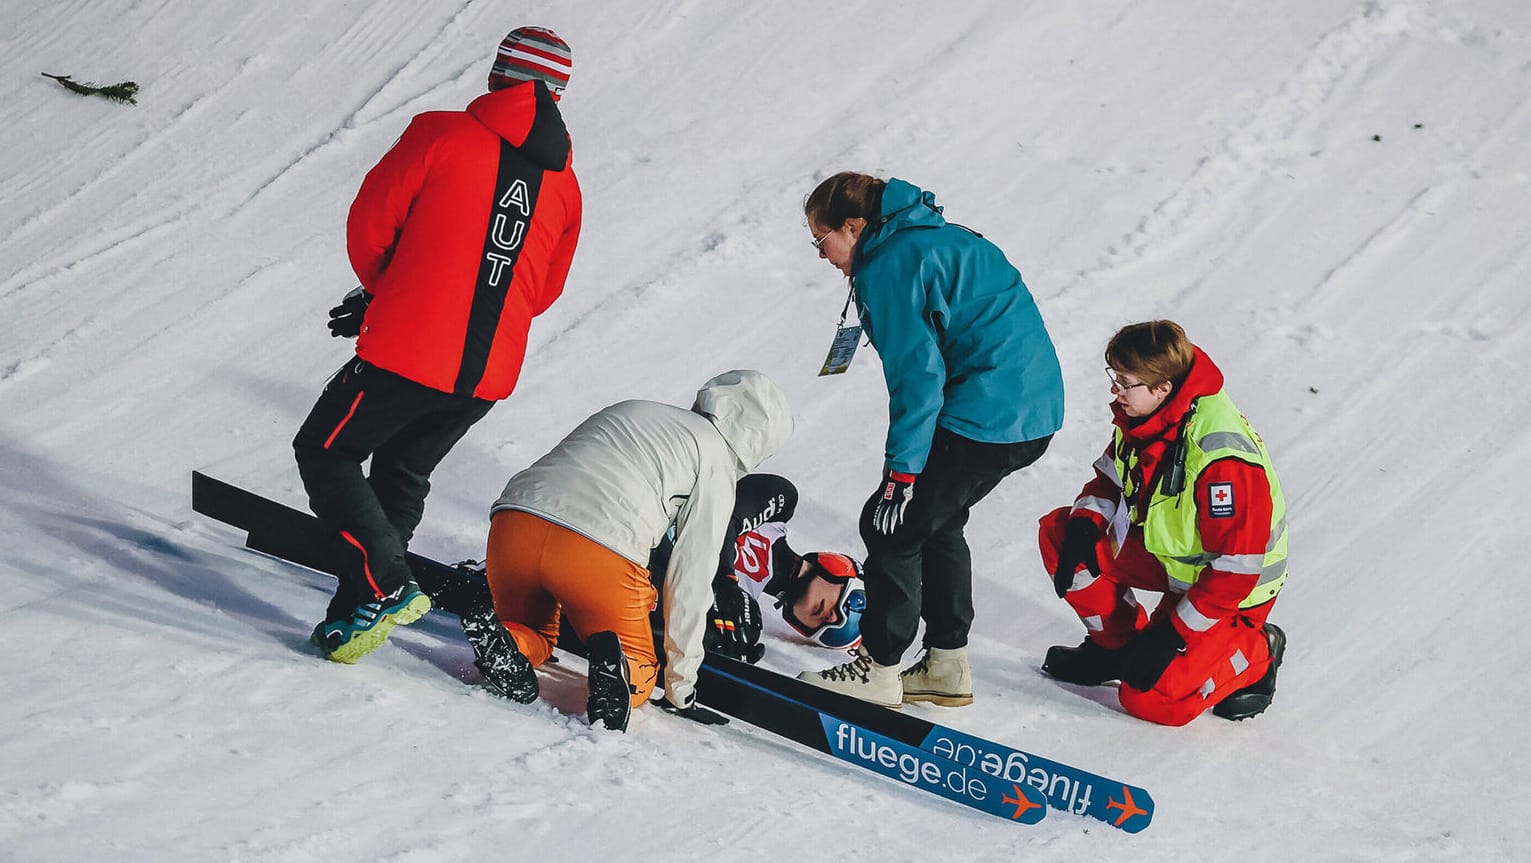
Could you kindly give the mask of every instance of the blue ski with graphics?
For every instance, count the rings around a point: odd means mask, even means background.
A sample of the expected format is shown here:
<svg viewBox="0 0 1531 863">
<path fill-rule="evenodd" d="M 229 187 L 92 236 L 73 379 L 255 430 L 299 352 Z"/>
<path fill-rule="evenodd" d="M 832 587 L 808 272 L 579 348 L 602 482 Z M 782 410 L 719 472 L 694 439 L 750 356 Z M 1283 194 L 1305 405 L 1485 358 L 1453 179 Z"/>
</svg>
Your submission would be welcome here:
<svg viewBox="0 0 1531 863">
<path fill-rule="evenodd" d="M 778 731 L 850 762 L 863 757 L 876 744 L 834 724 L 834 720 L 873 730 L 890 743 L 965 769 L 964 777 L 983 776 L 1008 797 L 1025 796 L 1054 809 L 1099 820 L 1125 832 L 1138 833 L 1150 825 L 1154 806 L 1152 798 L 1145 790 L 898 711 L 892 711 L 764 669 L 710 654 L 704 663 L 698 685 L 698 699 L 706 705 L 754 723 L 753 714 L 770 709 L 770 697 L 760 696 L 760 706 L 748 702 L 750 692 L 761 691 L 795 702 L 823 717 L 823 734 L 830 739 L 827 748 L 815 744 L 806 730 Z"/>
<path fill-rule="evenodd" d="M 891 779 L 1009 821 L 1034 825 L 1046 815 L 1048 803 L 1042 792 L 1024 782 L 1008 780 L 920 747 L 909 738 L 907 720 L 920 721 L 753 665 L 709 654 L 699 672 L 697 690 L 699 703 Z"/>
<path fill-rule="evenodd" d="M 1022 781 L 1042 793 L 1052 808 L 1102 821 L 1125 832 L 1138 833 L 1150 825 L 1154 808 L 1153 798 L 1144 789 L 1113 780 L 1055 761 L 930 722 L 930 729 L 919 745 L 922 749 L 966 765 L 974 765 L 985 772 L 1006 780 Z"/>
<path fill-rule="evenodd" d="M 756 666 L 709 654 L 699 673 L 698 700 L 706 706 L 907 785 L 1009 820 L 1032 825 L 1042 819 L 1048 808 L 1094 818 L 1127 832 L 1136 833 L 1149 826 L 1155 804 L 1144 790 L 901 712 L 884 709 Z M 193 510 L 247 531 L 247 547 L 327 573 L 338 574 L 348 550 L 325 531 L 313 516 L 194 471 L 192 478 Z M 409 559 L 417 580 L 439 610 L 459 614 L 488 595 L 481 575 L 465 567 L 450 566 L 410 552 Z M 580 645 L 559 645 L 578 652 Z"/>
</svg>

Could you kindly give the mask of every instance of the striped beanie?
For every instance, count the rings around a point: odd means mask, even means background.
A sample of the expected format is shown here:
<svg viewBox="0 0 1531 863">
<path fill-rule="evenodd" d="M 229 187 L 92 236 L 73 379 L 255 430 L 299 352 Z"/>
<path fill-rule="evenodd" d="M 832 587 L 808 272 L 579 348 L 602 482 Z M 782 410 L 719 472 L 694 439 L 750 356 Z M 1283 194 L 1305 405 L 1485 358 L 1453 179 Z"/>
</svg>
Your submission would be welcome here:
<svg viewBox="0 0 1531 863">
<path fill-rule="evenodd" d="M 537 80 L 543 81 L 553 95 L 559 95 L 567 85 L 572 67 L 571 53 L 568 44 L 551 30 L 537 27 L 520 27 L 510 32 L 500 44 L 495 62 L 488 78 L 488 89 L 492 91 L 511 86 L 524 81 Z"/>
</svg>

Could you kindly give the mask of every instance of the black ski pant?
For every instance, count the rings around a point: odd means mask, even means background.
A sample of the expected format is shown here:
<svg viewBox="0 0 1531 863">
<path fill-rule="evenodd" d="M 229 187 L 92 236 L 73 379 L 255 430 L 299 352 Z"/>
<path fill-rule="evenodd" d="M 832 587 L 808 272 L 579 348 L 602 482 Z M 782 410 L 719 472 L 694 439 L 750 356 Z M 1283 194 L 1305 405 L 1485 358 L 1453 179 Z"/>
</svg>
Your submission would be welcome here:
<svg viewBox="0 0 1531 863">
<path fill-rule="evenodd" d="M 897 665 L 914 640 L 922 618 L 926 625 L 924 645 L 949 650 L 966 646 L 973 615 L 971 554 L 963 533 L 972 506 L 989 494 L 1006 476 L 1037 461 L 1046 450 L 1052 436 L 1018 443 L 995 444 L 973 441 L 938 426 L 926 465 L 918 477 L 903 521 L 891 536 L 882 535 L 871 522 L 882 491 L 873 494 L 861 513 L 860 533 L 869 553 L 864 567 L 867 601 L 861 624 L 864 648 L 879 665 Z"/>
<path fill-rule="evenodd" d="M 468 429 L 488 412 L 494 402 L 438 391 L 353 357 L 332 377 L 293 440 L 296 462 L 314 514 L 338 536 L 346 568 L 326 615 L 326 621 L 345 619 L 361 603 L 390 594 L 413 577 L 405 556 L 406 547 L 423 515 L 430 474 Z M 371 457 L 370 471 L 364 476 L 361 464 Z"/>
</svg>

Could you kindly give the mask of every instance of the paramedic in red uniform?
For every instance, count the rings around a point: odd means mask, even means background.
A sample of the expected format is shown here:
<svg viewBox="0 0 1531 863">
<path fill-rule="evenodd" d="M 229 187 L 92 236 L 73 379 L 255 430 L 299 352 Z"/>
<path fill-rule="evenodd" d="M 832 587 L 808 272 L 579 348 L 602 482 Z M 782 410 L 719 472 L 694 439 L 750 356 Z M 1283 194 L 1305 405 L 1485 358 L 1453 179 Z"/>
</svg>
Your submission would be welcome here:
<svg viewBox="0 0 1531 863">
<path fill-rule="evenodd" d="M 1162 320 L 1128 325 L 1113 337 L 1104 353 L 1113 396 L 1114 436 L 1073 505 L 1055 510 L 1041 519 L 1039 550 L 1058 596 L 1068 601 L 1088 633 L 1079 647 L 1053 646 L 1042 669 L 1058 680 L 1085 686 L 1120 680 L 1119 701 L 1128 714 L 1163 725 L 1184 725 L 1209 708 L 1222 719 L 1239 720 L 1258 715 L 1271 703 L 1286 641 L 1285 633 L 1267 619 L 1287 576 L 1287 522 L 1284 496 L 1263 441 L 1224 391 L 1222 372 L 1175 322 Z M 1138 605 L 1133 589 L 1163 594 L 1151 616 Z"/>
</svg>

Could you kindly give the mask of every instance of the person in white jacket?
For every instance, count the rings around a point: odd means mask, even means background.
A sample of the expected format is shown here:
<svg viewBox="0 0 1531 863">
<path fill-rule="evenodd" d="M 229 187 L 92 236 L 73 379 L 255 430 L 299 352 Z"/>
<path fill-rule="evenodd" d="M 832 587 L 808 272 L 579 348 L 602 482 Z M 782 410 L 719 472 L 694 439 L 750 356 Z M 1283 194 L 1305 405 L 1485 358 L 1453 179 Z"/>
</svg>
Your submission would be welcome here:
<svg viewBox="0 0 1531 863">
<path fill-rule="evenodd" d="M 650 401 L 623 401 L 594 413 L 540 460 L 513 476 L 492 508 L 486 566 L 494 613 L 464 615 L 463 624 L 486 682 L 496 692 L 524 704 L 537 699 L 539 688 L 534 668 L 548 660 L 558 639 L 560 609 L 590 652 L 588 718 L 625 731 L 631 708 L 645 702 L 657 684 L 659 665 L 648 614 L 657 597 L 646 566 L 650 553 L 674 525 L 674 547 L 663 582 L 665 673 L 663 707 L 701 722 L 721 719 L 695 705 L 695 680 L 703 658 L 703 637 L 713 599 L 712 582 L 734 504 L 736 482 L 781 446 L 793 431 L 786 393 L 761 372 L 736 369 L 713 378 L 700 389 L 690 410 Z"/>
</svg>

